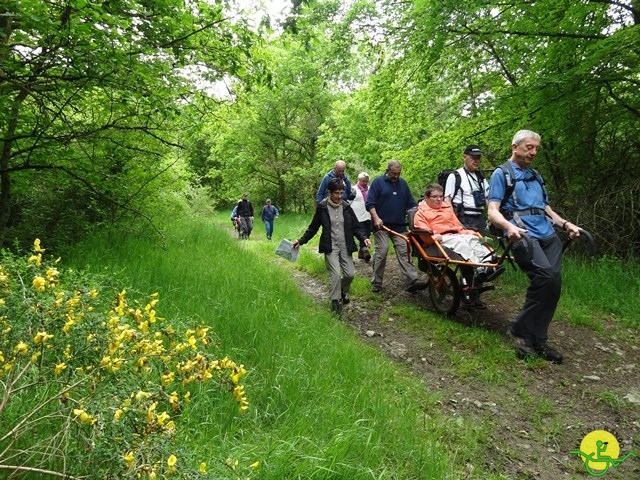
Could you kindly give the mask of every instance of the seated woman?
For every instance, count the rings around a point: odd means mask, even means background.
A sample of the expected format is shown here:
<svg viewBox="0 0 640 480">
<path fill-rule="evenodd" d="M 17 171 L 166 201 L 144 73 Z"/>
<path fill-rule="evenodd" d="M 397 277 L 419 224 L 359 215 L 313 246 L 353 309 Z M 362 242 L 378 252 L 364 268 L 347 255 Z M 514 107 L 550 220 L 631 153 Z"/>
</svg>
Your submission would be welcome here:
<svg viewBox="0 0 640 480">
<path fill-rule="evenodd" d="M 414 229 L 427 229 L 433 231 L 433 238 L 442 245 L 454 251 L 463 258 L 468 261 L 476 263 L 485 263 L 491 261 L 492 253 L 480 240 L 481 236 L 478 232 L 466 229 L 460 222 L 450 205 L 443 203 L 443 189 L 438 183 L 428 184 L 423 201 L 419 202 L 413 221 Z M 490 273 L 494 279 L 497 272 L 487 272 L 483 266 L 476 269 L 463 267 L 463 276 L 469 285 L 478 288 Z M 463 302 L 469 306 L 480 309 L 486 308 L 486 304 L 480 300 L 477 289 L 471 289 L 468 295 L 463 296 Z"/>
</svg>

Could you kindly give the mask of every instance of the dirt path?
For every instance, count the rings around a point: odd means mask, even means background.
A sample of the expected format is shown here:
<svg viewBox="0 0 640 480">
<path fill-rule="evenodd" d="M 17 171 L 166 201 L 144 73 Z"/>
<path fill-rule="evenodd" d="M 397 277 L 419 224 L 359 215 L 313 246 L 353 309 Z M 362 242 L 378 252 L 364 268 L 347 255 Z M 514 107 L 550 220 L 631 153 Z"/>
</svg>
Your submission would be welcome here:
<svg viewBox="0 0 640 480">
<path fill-rule="evenodd" d="M 584 436 L 595 430 L 605 430 L 613 434 L 619 443 L 621 455 L 633 450 L 638 456 L 608 470 L 604 478 L 631 480 L 640 478 L 640 337 L 637 331 L 607 329 L 601 333 L 555 321 L 552 325 L 550 339 L 566 356 L 563 365 L 531 365 L 516 359 L 513 352 L 514 384 L 498 385 L 470 377 L 461 378 L 453 373 L 446 352 L 430 338 L 428 329 L 409 328 L 378 320 L 396 304 L 412 303 L 426 310 L 432 309 L 427 291 L 412 295 L 402 292 L 396 259 L 390 258 L 385 275 L 382 306 L 377 302 L 368 304 L 366 298 L 352 298 L 352 303 L 345 307 L 341 320 L 352 327 L 364 341 L 381 349 L 392 359 L 405 365 L 431 390 L 442 394 L 441 408 L 448 415 L 470 419 L 488 428 L 491 433 L 488 443 L 483 446 L 486 452 L 485 467 L 508 478 L 547 480 L 592 478 L 576 455 L 570 455 L 569 451 L 578 449 Z M 499 291 L 485 311 L 468 311 L 461 308 L 454 318 L 443 317 L 443 321 L 484 328 L 500 334 L 508 344 L 505 329 L 522 301 L 499 297 Z M 327 304 L 325 281 L 316 279 L 296 270 L 294 275 L 302 289 L 320 303 Z M 371 273 L 371 265 L 356 259 L 357 274 L 369 278 Z"/>
</svg>

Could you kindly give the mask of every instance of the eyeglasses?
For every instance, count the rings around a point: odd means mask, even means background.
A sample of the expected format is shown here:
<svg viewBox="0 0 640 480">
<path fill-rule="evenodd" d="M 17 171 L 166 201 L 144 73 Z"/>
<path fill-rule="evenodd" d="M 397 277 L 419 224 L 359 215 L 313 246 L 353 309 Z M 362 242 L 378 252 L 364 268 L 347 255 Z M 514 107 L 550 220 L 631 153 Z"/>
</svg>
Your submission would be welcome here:
<svg viewBox="0 0 640 480">
<path fill-rule="evenodd" d="M 429 198 L 436 199 L 436 200 L 440 199 L 440 200 L 444 199 L 444 196 L 442 195 L 430 195 Z"/>
</svg>

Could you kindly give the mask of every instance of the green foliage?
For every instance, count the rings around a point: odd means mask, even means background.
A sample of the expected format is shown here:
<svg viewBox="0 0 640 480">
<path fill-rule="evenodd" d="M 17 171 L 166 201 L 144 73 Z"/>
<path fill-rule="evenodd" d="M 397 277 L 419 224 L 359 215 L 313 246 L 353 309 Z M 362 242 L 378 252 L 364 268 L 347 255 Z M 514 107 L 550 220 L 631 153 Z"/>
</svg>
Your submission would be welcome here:
<svg viewBox="0 0 640 480">
<path fill-rule="evenodd" d="M 197 64 L 208 66 L 199 70 L 198 81 L 219 79 L 224 73 L 239 74 L 250 38 L 242 23 L 232 24 L 226 21 L 221 7 L 205 2 L 190 4 L 175 0 L 152 2 L 45 2 L 26 0 L 3 2 L 0 11 L 2 76 L 0 80 L 0 200 L 0 244 L 7 245 L 16 237 L 24 243 L 43 218 L 48 220 L 47 230 L 60 238 L 76 239 L 87 231 L 86 225 L 147 216 L 153 207 L 149 190 L 161 186 L 157 180 L 169 167 L 165 162 L 169 152 L 180 146 L 180 114 L 194 105 L 196 75 L 188 72 Z"/>
<path fill-rule="evenodd" d="M 188 328 L 179 320 L 168 321 L 157 314 L 158 294 L 154 292 L 146 303 L 128 299 L 125 289 L 115 294 L 111 286 L 99 285 L 106 280 L 75 270 L 60 271 L 56 260 L 45 258 L 39 239 L 34 242 L 34 254 L 24 260 L 3 250 L 0 265 L 0 396 L 0 469 L 15 479 L 28 472 L 71 477 L 89 475 L 104 478 L 153 478 L 165 474 L 188 478 L 199 468 L 204 474 L 206 462 L 199 464 L 179 442 L 183 416 L 189 415 L 193 392 L 205 393 L 196 384 L 215 384 L 218 392 L 212 405 L 212 392 L 207 392 L 209 408 L 227 413 L 235 401 L 240 411 L 247 411 L 248 403 L 240 380 L 246 373 L 245 368 L 229 359 L 214 357 L 215 340 L 206 326 Z M 221 393 L 224 388 L 231 392 L 229 402 Z"/>
</svg>

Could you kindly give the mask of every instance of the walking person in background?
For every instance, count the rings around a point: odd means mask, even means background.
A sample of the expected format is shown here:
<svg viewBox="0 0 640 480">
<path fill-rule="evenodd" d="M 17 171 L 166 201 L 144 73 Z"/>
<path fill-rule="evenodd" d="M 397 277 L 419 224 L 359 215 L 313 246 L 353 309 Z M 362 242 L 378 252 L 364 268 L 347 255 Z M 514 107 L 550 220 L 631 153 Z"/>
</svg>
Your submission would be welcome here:
<svg viewBox="0 0 640 480">
<path fill-rule="evenodd" d="M 316 206 L 316 210 L 311 222 L 304 234 L 292 243 L 294 249 L 309 242 L 316 234 L 321 227 L 322 230 L 319 243 L 319 252 L 324 254 L 326 268 L 329 275 L 329 294 L 331 302 L 331 311 L 336 315 L 341 315 L 342 307 L 350 302 L 348 293 L 355 274 L 355 268 L 352 255 L 357 249 L 354 236 L 363 241 L 368 248 L 372 242 L 364 234 L 353 210 L 349 204 L 343 200 L 344 187 L 341 179 L 335 178 L 328 182 L 329 195 Z"/>
<path fill-rule="evenodd" d="M 254 212 L 252 203 L 248 200 L 249 194 L 245 192 L 242 196 L 242 199 L 238 202 L 236 211 L 237 215 L 245 225 L 246 229 L 246 234 L 247 238 L 249 238 L 253 228 Z"/>
<path fill-rule="evenodd" d="M 325 174 L 320 184 L 316 194 L 316 204 L 320 203 L 323 199 L 327 197 L 328 189 L 328 184 L 331 179 L 336 178 L 342 181 L 344 191 L 343 198 L 346 201 L 353 199 L 351 191 L 351 182 L 346 172 L 346 163 L 339 159 L 335 164 L 333 169 Z"/>
<path fill-rule="evenodd" d="M 367 238 L 369 238 L 372 232 L 371 217 L 365 206 L 369 188 L 369 175 L 365 172 L 361 172 L 358 176 L 358 180 L 356 184 L 352 189 L 354 197 L 351 206 L 358 219 L 359 223 Z M 371 255 L 369 249 L 362 240 L 360 241 L 358 253 L 358 258 L 363 259 L 367 262 L 371 260 Z"/>
<path fill-rule="evenodd" d="M 263 207 L 261 213 L 261 219 L 265 225 L 267 239 L 271 240 L 273 232 L 274 224 L 274 219 L 279 217 L 279 212 L 277 208 L 272 204 L 270 199 L 266 199 L 265 205 Z"/>
<path fill-rule="evenodd" d="M 373 277 L 371 281 L 373 292 L 381 292 L 389 244 L 389 240 L 393 241 L 396 257 L 406 284 L 406 290 L 411 293 L 427 288 L 427 281 L 420 278 L 419 270 L 409 261 L 407 244 L 405 240 L 382 229 L 383 225 L 392 230 L 399 233 L 405 233 L 407 228 L 406 217 L 408 210 L 418 206 L 405 180 L 400 177 L 402 169 L 401 163 L 395 159 L 388 162 L 386 171 L 384 175 L 376 177 L 372 182 L 367 195 L 366 207 L 371 216 L 374 233 L 375 249 L 373 257 Z"/>
<path fill-rule="evenodd" d="M 463 166 L 448 176 L 444 190 L 444 204 L 452 206 L 457 217 L 465 227 L 486 235 L 486 221 L 484 213 L 486 206 L 486 200 L 488 193 L 488 183 L 480 167 L 482 151 L 477 145 L 468 145 L 463 152 Z"/>
<path fill-rule="evenodd" d="M 507 173 L 498 167 L 491 176 L 488 210 L 489 220 L 497 227 L 503 230 L 504 234 L 513 245 L 511 253 L 520 268 L 530 279 L 523 306 L 509 327 L 507 333 L 511 337 L 517 355 L 521 358 L 537 356 L 554 363 L 562 363 L 563 355 L 547 343 L 549 326 L 554 316 L 561 292 L 561 265 L 562 243 L 554 229 L 554 225 L 568 232 L 570 239 L 580 235 L 579 228 L 556 213 L 548 203 L 543 181 L 531 167 L 541 143 L 541 137 L 537 132 L 521 130 L 514 135 L 511 146 L 512 156 L 504 165 L 510 173 L 511 181 L 507 182 Z M 526 232 L 530 241 L 522 237 Z M 509 183 L 513 187 L 509 193 Z"/>
</svg>

